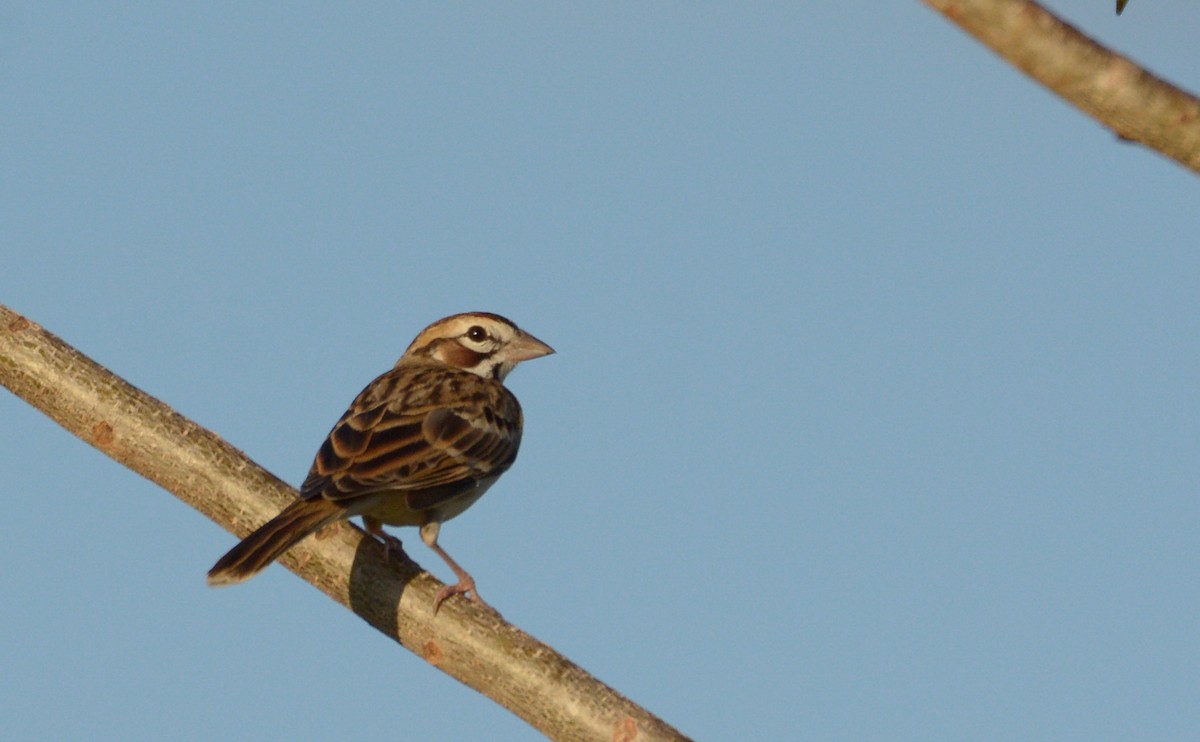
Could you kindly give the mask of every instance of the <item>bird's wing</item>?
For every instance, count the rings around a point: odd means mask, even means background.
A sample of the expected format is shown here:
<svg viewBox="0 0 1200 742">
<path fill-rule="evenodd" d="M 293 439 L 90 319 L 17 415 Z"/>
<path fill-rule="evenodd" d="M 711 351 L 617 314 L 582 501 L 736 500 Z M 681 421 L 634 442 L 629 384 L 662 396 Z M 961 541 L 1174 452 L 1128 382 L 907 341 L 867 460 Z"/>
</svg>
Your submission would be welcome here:
<svg viewBox="0 0 1200 742">
<path fill-rule="evenodd" d="M 370 394 L 370 385 L 335 426 L 323 444 L 301 490 L 302 497 L 323 497 L 337 501 L 385 491 L 405 492 L 420 501 L 419 491 L 438 487 L 448 497 L 453 490 L 443 486 L 477 480 L 500 474 L 514 462 L 520 441 L 521 413 L 514 396 L 498 384 L 464 373 L 459 385 L 478 386 L 474 393 L 443 394 L 394 393 L 389 395 Z M 425 509 L 438 503 L 413 502 L 414 509 Z M 387 375 L 372 384 L 380 384 Z"/>
</svg>

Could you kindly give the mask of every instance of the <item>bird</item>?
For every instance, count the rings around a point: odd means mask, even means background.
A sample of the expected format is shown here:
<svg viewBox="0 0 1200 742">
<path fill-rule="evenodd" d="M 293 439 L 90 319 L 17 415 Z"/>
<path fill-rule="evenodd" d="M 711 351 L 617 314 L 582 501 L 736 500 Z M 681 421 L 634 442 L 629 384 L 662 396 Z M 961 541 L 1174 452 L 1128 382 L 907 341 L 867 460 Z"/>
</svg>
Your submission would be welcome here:
<svg viewBox="0 0 1200 742">
<path fill-rule="evenodd" d="M 418 526 L 422 541 L 448 564 L 458 581 L 441 589 L 433 601 L 434 614 L 446 599 L 459 593 L 484 606 L 473 579 L 438 543 L 441 524 L 466 511 L 515 461 L 522 435 L 523 415 L 519 401 L 502 383 L 517 364 L 556 352 L 503 316 L 487 312 L 467 312 L 440 319 L 420 332 L 392 368 L 375 379 L 360 392 L 323 441 L 296 500 L 222 556 L 207 574 L 208 585 L 221 586 L 243 582 L 258 573 L 309 534 L 338 521 L 361 517 L 366 531 L 385 543 L 385 554 L 402 545 L 381 526 Z"/>
</svg>

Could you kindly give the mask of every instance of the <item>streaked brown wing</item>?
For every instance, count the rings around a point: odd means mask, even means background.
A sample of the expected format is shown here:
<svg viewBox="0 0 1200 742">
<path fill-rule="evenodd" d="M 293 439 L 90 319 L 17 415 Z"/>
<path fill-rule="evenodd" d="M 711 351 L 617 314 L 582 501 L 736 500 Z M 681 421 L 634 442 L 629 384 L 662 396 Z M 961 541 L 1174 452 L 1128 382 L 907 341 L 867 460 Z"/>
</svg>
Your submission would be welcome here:
<svg viewBox="0 0 1200 742">
<path fill-rule="evenodd" d="M 447 395 L 435 388 L 424 394 L 416 393 L 412 385 L 394 384 L 404 379 L 390 379 L 388 374 L 373 382 L 340 420 L 321 447 L 301 491 L 303 497 L 321 496 L 338 501 L 387 490 L 414 492 L 468 480 L 480 479 L 501 473 L 514 461 L 520 441 L 520 409 L 514 397 L 498 384 L 467 373 L 454 376 L 456 395 Z M 389 383 L 393 394 L 381 395 L 371 387 Z M 420 509 L 438 504 L 422 502 L 413 506 Z M 375 403 L 364 409 L 362 403 Z"/>
</svg>

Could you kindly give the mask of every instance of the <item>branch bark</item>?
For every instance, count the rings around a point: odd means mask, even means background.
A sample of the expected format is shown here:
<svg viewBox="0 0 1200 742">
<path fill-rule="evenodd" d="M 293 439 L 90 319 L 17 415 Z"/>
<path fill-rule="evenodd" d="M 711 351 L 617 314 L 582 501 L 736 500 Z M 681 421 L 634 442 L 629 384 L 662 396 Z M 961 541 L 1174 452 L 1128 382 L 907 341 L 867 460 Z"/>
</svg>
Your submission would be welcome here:
<svg viewBox="0 0 1200 742">
<path fill-rule="evenodd" d="M 496 701 L 551 738 L 563 740 L 685 740 L 681 733 L 624 697 L 552 649 L 493 614 L 464 601 L 447 602 L 435 617 L 430 607 L 441 584 L 413 562 L 385 561 L 382 544 L 345 522 L 300 543 L 281 560 L 286 567 L 437 668 Z M 137 389 L 26 318 L 0 304 L 0 383 L 106 455 L 158 484 L 239 537 L 276 514 L 297 492 L 208 430 L 178 414 L 162 402 Z"/>
<path fill-rule="evenodd" d="M 1200 101 L 1195 96 L 1159 78 L 1132 61 L 1104 47 L 1030 0 L 924 0 L 926 4 L 936 9 L 1023 72 L 1114 131 L 1120 138 L 1141 142 L 1200 174 Z"/>
</svg>

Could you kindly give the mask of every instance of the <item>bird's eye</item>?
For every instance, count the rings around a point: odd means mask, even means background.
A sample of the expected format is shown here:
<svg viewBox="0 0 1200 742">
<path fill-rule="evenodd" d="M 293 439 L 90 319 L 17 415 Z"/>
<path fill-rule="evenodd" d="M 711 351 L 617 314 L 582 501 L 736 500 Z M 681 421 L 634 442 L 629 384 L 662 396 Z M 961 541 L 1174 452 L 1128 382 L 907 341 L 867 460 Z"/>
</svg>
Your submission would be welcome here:
<svg viewBox="0 0 1200 742">
<path fill-rule="evenodd" d="M 487 338 L 487 332 L 483 327 L 476 325 L 470 327 L 467 331 L 466 335 L 470 340 L 478 342 L 482 341 Z"/>
</svg>

